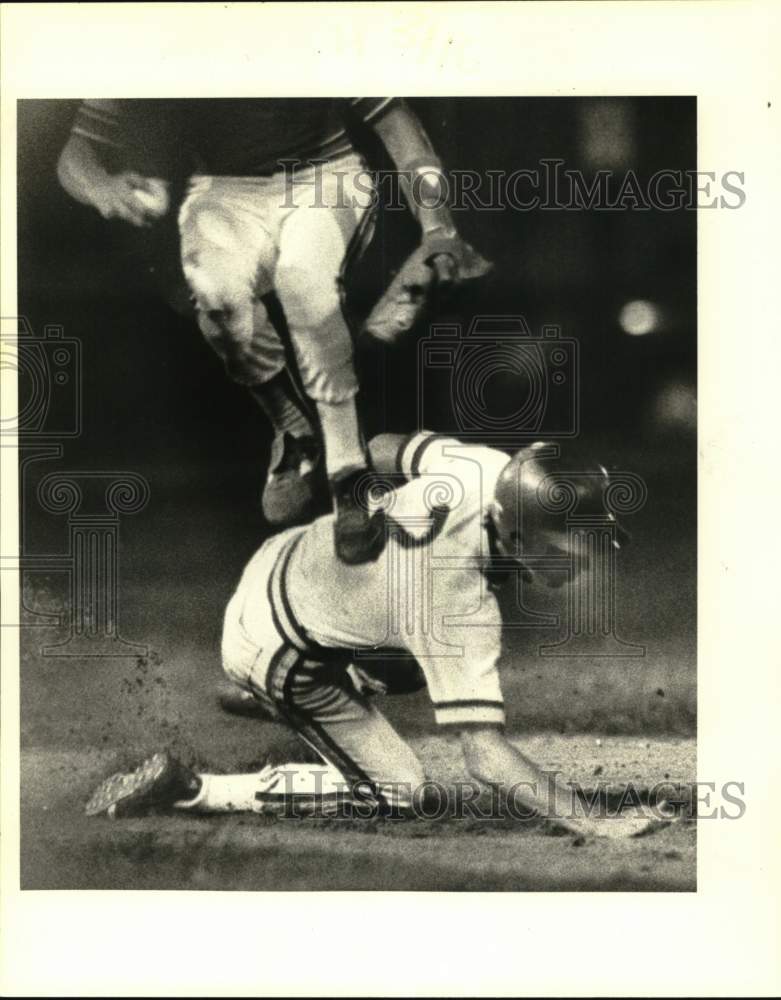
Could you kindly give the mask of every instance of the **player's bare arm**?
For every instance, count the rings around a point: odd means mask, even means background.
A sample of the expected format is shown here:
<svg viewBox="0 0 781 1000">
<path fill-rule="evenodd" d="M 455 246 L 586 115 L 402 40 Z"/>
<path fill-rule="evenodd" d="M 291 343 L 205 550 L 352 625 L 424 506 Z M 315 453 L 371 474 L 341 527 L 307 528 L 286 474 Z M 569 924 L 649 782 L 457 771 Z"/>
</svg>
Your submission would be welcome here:
<svg viewBox="0 0 781 1000">
<path fill-rule="evenodd" d="M 460 731 L 460 740 L 468 773 L 478 782 L 499 790 L 502 795 L 513 800 L 513 806 L 516 811 L 521 808 L 531 816 L 547 818 L 563 831 L 582 836 L 607 836 L 613 838 L 627 837 L 650 832 L 664 822 L 664 815 L 651 819 L 626 815 L 612 818 L 608 821 L 588 815 L 579 797 L 571 786 L 557 779 L 555 774 L 544 771 L 509 740 L 502 729 L 496 726 L 474 726 Z"/>
<path fill-rule="evenodd" d="M 139 228 L 148 226 L 167 213 L 169 207 L 168 186 L 162 179 L 146 177 L 134 171 L 110 172 L 105 162 L 104 151 L 99 143 L 83 135 L 72 133 L 62 151 L 58 163 L 58 179 L 69 195 L 79 202 L 93 207 L 106 219 L 119 219 Z"/>
<path fill-rule="evenodd" d="M 447 204 L 447 192 L 442 163 L 420 122 L 407 105 L 402 101 L 394 103 L 386 113 L 374 122 L 374 127 L 394 162 L 410 208 L 421 229 L 421 244 L 404 264 L 389 288 L 374 309 L 365 326 L 367 332 L 378 339 L 391 342 L 411 328 L 426 305 L 435 285 L 441 292 L 462 281 L 480 277 L 490 270 L 491 264 L 460 237 Z"/>
</svg>

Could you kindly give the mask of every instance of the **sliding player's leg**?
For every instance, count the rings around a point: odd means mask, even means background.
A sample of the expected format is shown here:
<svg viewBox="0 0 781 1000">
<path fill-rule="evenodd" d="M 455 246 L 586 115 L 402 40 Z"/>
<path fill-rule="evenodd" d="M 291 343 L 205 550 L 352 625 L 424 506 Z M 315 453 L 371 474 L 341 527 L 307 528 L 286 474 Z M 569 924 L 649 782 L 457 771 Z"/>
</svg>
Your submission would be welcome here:
<svg viewBox="0 0 781 1000">
<path fill-rule="evenodd" d="M 287 763 L 267 767 L 257 774 L 229 775 L 201 775 L 198 793 L 176 803 L 176 807 L 204 812 L 250 811 L 288 815 L 303 815 L 314 812 L 325 816 L 351 804 L 367 809 L 369 813 L 390 814 L 409 809 L 416 791 L 426 779 L 423 768 L 415 754 L 371 701 L 358 692 L 343 664 L 321 664 L 282 655 L 262 690 L 253 683 L 252 688 L 267 710 L 289 726 L 319 757 L 323 764 Z"/>
<path fill-rule="evenodd" d="M 100 785 L 87 806 L 90 814 L 115 811 L 128 814 L 163 805 L 200 811 L 280 811 L 297 796 L 314 808 L 327 808 L 345 797 L 375 804 L 377 811 L 385 813 L 408 807 L 425 776 L 416 755 L 359 687 L 346 650 L 321 650 L 317 660 L 296 635 L 285 631 L 284 606 L 274 602 L 285 559 L 303 529 L 295 528 L 271 537 L 249 563 L 226 610 L 222 643 L 222 664 L 229 679 L 254 694 L 271 716 L 289 726 L 316 754 L 324 766 L 290 764 L 248 775 L 196 775 L 165 754 L 156 755 L 131 774 L 117 774 Z"/>
</svg>

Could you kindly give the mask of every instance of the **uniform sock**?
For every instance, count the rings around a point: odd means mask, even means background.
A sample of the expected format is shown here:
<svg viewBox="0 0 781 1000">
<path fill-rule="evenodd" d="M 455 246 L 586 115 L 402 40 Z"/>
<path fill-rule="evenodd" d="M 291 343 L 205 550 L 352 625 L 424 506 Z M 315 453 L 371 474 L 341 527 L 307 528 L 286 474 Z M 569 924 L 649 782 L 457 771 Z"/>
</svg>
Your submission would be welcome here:
<svg viewBox="0 0 781 1000">
<path fill-rule="evenodd" d="M 367 461 L 360 431 L 354 397 L 337 403 L 317 402 L 317 409 L 321 424 L 325 445 L 327 474 L 332 478 L 347 469 L 366 466 Z"/>
<path fill-rule="evenodd" d="M 250 392 L 269 418 L 276 432 L 286 431 L 297 437 L 315 434 L 311 423 L 298 393 L 287 370 L 284 369 L 267 382 L 251 386 Z"/>
<path fill-rule="evenodd" d="M 214 775 L 200 774 L 201 786 L 196 796 L 175 803 L 175 808 L 202 812 L 216 812 L 253 811 L 256 793 L 264 786 L 259 773 L 239 775 Z"/>
<path fill-rule="evenodd" d="M 191 798 L 173 803 L 176 809 L 210 813 L 221 812 L 256 812 L 279 811 L 287 802 L 298 801 L 303 808 L 334 801 L 347 793 L 348 787 L 339 772 L 329 764 L 291 763 L 249 774 L 211 775 L 199 774 L 201 785 L 198 794 Z"/>
</svg>

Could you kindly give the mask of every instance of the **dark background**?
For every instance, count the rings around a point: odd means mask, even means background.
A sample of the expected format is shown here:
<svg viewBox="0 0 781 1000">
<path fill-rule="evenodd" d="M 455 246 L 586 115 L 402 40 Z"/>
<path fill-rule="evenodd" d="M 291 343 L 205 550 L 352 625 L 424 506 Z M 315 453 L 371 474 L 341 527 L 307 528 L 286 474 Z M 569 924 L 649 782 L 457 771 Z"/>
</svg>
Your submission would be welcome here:
<svg viewBox="0 0 781 1000">
<path fill-rule="evenodd" d="M 206 462 L 264 456 L 267 428 L 249 400 L 226 379 L 191 318 L 175 315 L 162 296 L 179 296 L 174 215 L 154 232 L 137 232 L 120 222 L 105 223 L 95 211 L 71 200 L 57 183 L 55 167 L 78 104 L 72 101 L 22 101 L 19 105 L 19 307 L 38 333 L 45 323 L 59 323 L 85 344 L 85 436 L 68 451 L 146 461 L 154 454 L 166 462 Z M 509 208 L 499 212 L 459 211 L 457 221 L 465 236 L 496 264 L 494 275 L 454 303 L 448 315 L 466 322 L 479 313 L 523 313 L 533 330 L 552 322 L 580 342 L 583 371 L 581 424 L 585 432 L 622 430 L 632 439 L 675 427 L 675 415 L 648 423 L 661 389 L 694 383 L 696 350 L 696 213 L 692 211 L 517 211 Z M 643 183 L 658 169 L 696 170 L 696 105 L 693 98 L 602 100 L 573 99 L 411 99 L 447 167 L 471 171 L 538 169 L 543 158 L 560 158 L 590 181 L 597 169 L 612 169 L 619 178 L 631 168 Z M 415 338 L 391 358 L 377 351 L 362 359 L 362 370 L 371 390 L 364 401 L 370 429 L 409 429 L 415 420 L 415 390 L 408 376 Z M 415 238 L 407 213 L 386 212 L 371 251 L 350 282 L 358 311 L 367 308 Z M 650 300 L 662 309 L 665 322 L 649 337 L 628 337 L 617 322 L 621 306 L 635 299 Z M 376 148 L 369 149 L 372 164 L 383 166 Z M 440 421 L 449 419 L 445 400 Z"/>
<path fill-rule="evenodd" d="M 68 135 L 78 101 L 19 101 L 18 111 L 19 309 L 39 337 L 46 324 L 58 324 L 82 345 L 83 431 L 65 443 L 62 458 L 33 464 L 22 479 L 26 553 L 55 551 L 64 547 L 65 521 L 41 512 L 34 490 L 40 476 L 57 469 L 130 470 L 145 475 L 151 486 L 151 503 L 122 527 L 122 627 L 130 639 L 156 641 L 163 631 L 205 648 L 216 664 L 221 612 L 244 562 L 268 532 L 258 508 L 270 437 L 264 418 L 247 394 L 228 380 L 191 317 L 170 307 L 186 303 L 177 284 L 176 232 L 172 220 L 142 234 L 72 201 L 58 185 L 55 162 Z M 647 645 L 645 659 L 578 668 L 579 684 L 571 685 L 571 666 L 548 660 L 543 671 L 533 652 L 539 634 L 510 636 L 509 647 L 521 683 L 511 716 L 527 724 L 670 729 L 690 732 L 695 715 L 696 453 L 694 394 L 696 379 L 696 213 L 692 211 L 505 211 L 458 213 L 457 222 L 465 237 L 497 265 L 491 277 L 460 294 L 443 316 L 467 325 L 476 314 L 522 313 L 533 330 L 554 323 L 581 345 L 581 434 L 575 446 L 645 477 L 649 502 L 628 524 L 635 542 L 621 560 L 619 610 L 624 638 Z M 542 158 L 558 158 L 590 180 L 597 169 L 634 170 L 641 182 L 659 169 L 696 170 L 696 101 L 688 98 L 566 99 L 411 99 L 446 167 L 457 171 L 538 169 Z M 393 353 L 374 348 L 359 355 L 366 429 L 407 430 L 416 425 L 417 401 L 415 336 Z M 415 238 L 408 215 L 387 212 L 369 254 L 351 280 L 351 301 L 359 312 L 367 309 Z M 34 658 L 23 707 L 31 739 L 52 722 L 51 686 L 64 678 L 60 663 Z M 632 299 L 653 302 L 661 319 L 648 336 L 629 336 L 618 321 L 621 308 Z M 454 428 L 447 395 L 439 394 L 428 422 L 436 431 Z M 509 404 L 517 387 L 498 378 L 491 391 L 498 411 Z M 47 599 L 49 583 L 31 575 L 30 589 Z M 381 153 L 371 148 L 372 163 L 382 166 Z"/>
</svg>

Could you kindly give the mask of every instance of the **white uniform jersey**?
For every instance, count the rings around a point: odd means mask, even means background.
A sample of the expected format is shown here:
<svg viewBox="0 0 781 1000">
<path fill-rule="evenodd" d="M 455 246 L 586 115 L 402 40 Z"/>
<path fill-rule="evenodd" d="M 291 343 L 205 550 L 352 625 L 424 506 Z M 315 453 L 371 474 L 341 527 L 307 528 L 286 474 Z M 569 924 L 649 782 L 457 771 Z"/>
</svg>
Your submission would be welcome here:
<svg viewBox="0 0 781 1000">
<path fill-rule="evenodd" d="M 415 656 L 424 673 L 439 724 L 504 723 L 504 710 L 497 667 L 501 645 L 501 620 L 498 606 L 484 571 L 491 557 L 486 517 L 498 477 L 509 457 L 498 451 L 421 431 L 407 439 L 398 452 L 397 488 L 387 497 L 386 516 L 388 539 L 381 556 L 374 562 L 356 566 L 343 565 L 334 555 L 333 516 L 325 516 L 300 532 L 281 575 L 281 595 L 288 615 L 311 643 L 327 648 L 353 649 L 356 662 L 373 655 L 388 659 L 394 652 Z"/>
</svg>

